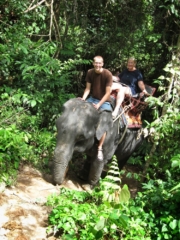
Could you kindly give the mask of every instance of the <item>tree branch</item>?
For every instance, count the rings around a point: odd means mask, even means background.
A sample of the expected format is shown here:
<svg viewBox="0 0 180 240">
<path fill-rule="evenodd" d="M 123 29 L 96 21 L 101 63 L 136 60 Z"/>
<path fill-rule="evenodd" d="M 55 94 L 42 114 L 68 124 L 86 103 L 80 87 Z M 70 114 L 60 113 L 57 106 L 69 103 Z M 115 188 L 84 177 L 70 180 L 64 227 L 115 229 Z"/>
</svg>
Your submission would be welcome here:
<svg viewBox="0 0 180 240">
<path fill-rule="evenodd" d="M 42 1 L 31 7 L 31 6 L 34 1 L 31 3 L 27 10 L 24 11 L 24 13 L 28 12 L 36 8 L 42 4 L 42 3 L 46 1 L 47 0 L 42 0 Z"/>
<path fill-rule="evenodd" d="M 51 35 L 52 31 L 53 19 L 54 14 L 53 9 L 53 2 L 55 1 L 52 0 L 51 3 L 50 9 L 51 13 L 50 22 L 49 37 L 49 40 L 52 41 Z"/>
<path fill-rule="evenodd" d="M 36 0 L 33 0 L 28 8 L 28 9 L 31 8 L 31 7 Z"/>
<path fill-rule="evenodd" d="M 45 1 L 46 5 L 49 9 L 50 7 L 51 17 L 50 23 L 49 38 L 51 42 L 52 27 L 54 26 L 55 32 L 56 41 L 60 43 L 60 48 L 62 48 L 62 43 L 61 39 L 58 25 L 55 14 L 54 15 L 53 6 L 54 0 L 52 0 L 51 5 L 51 6 L 48 4 L 46 0 Z M 58 55 L 59 53 L 59 49 L 58 52 L 57 50 L 53 57 L 55 57 L 55 59 Z"/>
</svg>

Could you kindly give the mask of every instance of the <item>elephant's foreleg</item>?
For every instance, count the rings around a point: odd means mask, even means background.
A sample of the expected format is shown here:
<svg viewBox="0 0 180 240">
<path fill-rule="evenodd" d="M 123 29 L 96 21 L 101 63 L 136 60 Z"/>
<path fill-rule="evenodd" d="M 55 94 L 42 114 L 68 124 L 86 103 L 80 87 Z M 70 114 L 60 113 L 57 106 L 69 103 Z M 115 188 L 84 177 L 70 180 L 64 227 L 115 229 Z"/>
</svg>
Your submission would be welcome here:
<svg viewBox="0 0 180 240">
<path fill-rule="evenodd" d="M 54 182 L 57 184 L 62 184 L 62 183 L 64 180 L 67 170 L 68 165 L 70 160 L 71 160 L 73 152 L 73 148 L 72 146 L 68 144 L 66 144 L 59 146 L 57 145 L 55 149 L 54 155 L 53 166 L 53 174 Z"/>
<path fill-rule="evenodd" d="M 104 166 L 104 161 L 100 161 L 96 159 L 92 162 L 91 166 L 88 181 L 89 179 L 89 184 L 95 186 L 98 182 L 101 176 Z"/>
</svg>

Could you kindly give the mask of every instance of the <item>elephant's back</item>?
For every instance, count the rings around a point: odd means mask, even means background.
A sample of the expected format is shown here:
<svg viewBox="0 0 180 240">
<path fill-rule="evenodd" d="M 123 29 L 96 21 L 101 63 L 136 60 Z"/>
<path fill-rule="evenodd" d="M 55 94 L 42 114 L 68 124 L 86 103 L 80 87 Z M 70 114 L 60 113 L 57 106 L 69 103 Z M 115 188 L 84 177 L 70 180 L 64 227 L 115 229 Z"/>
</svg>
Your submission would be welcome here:
<svg viewBox="0 0 180 240">
<path fill-rule="evenodd" d="M 63 106 L 63 110 L 61 116 L 57 119 L 57 123 L 59 122 L 63 122 L 64 124 L 69 125 L 69 126 L 73 124 L 77 126 L 79 124 L 83 122 L 84 122 L 84 125 L 91 126 L 95 126 L 98 122 L 99 118 L 99 114 L 97 110 L 94 108 L 92 104 L 77 98 L 75 98 L 68 100 Z"/>
<path fill-rule="evenodd" d="M 82 116 L 87 117 L 99 118 L 99 114 L 97 110 L 94 108 L 92 104 L 77 98 L 75 98 L 68 100 L 63 106 L 63 113 L 69 113 L 73 114 L 78 117 Z"/>
</svg>

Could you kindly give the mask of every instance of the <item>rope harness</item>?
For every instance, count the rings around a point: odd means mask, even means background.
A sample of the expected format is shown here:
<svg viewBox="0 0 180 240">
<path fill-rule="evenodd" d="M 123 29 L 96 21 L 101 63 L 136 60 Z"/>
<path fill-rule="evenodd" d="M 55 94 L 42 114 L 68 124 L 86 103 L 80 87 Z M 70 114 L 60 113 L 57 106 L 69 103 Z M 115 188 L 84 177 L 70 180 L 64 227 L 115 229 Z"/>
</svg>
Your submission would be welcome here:
<svg viewBox="0 0 180 240">
<path fill-rule="evenodd" d="M 130 109 L 132 109 L 136 107 L 135 105 L 134 107 L 130 98 L 130 102 L 129 105 L 125 106 L 124 106 L 123 110 L 113 121 L 113 123 L 118 120 L 118 127 L 117 125 L 118 129 L 118 133 L 119 135 L 120 123 L 121 118 L 122 120 L 122 115 L 128 111 Z M 125 124 L 125 128 L 121 137 L 119 140 L 118 145 L 121 143 L 124 138 L 127 131 L 128 125 L 129 124 Z M 140 130 L 137 136 L 137 138 L 138 140 L 143 132 L 142 128 L 141 131 Z"/>
<path fill-rule="evenodd" d="M 119 128 L 120 124 L 120 118 L 122 118 L 122 115 L 131 107 L 130 104 L 129 105 L 124 107 L 122 112 L 113 120 L 113 122 L 117 121 L 119 118 L 118 124 L 117 128 L 118 126 L 118 133 L 119 135 L 119 131 L 120 127 Z M 123 133 L 120 139 L 119 140 L 118 145 L 121 143 L 126 133 L 128 125 L 127 127 L 127 124 L 125 124 L 125 128 Z"/>
<path fill-rule="evenodd" d="M 140 96 L 138 98 L 131 96 L 133 97 L 126 97 L 122 105 L 123 109 L 119 115 L 113 120 L 113 123 L 119 119 L 118 128 L 118 133 L 119 135 L 120 123 L 120 117 L 123 121 L 122 115 L 128 111 L 129 110 L 133 115 L 140 114 L 148 105 L 148 103 L 141 99 Z M 156 88 L 150 86 L 146 84 L 145 83 L 145 88 L 149 95 L 153 96 L 154 92 L 155 92 Z M 128 123 L 125 123 L 124 121 L 125 127 L 125 128 L 121 137 L 118 143 L 118 145 L 121 143 L 126 133 L 128 127 Z M 137 138 L 138 140 L 143 133 L 143 129 L 141 127 L 139 132 L 138 130 L 138 132 Z M 116 100 L 116 92 L 114 96 L 114 94 L 111 95 L 115 97 Z M 128 119 L 125 116 L 126 120 Z"/>
</svg>

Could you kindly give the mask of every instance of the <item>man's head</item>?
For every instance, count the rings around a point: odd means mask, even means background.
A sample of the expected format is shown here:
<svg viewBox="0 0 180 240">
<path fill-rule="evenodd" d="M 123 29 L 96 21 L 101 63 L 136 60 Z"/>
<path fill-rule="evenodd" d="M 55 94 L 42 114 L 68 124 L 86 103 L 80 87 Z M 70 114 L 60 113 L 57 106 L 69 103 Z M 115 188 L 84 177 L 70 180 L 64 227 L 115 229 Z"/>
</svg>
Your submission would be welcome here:
<svg viewBox="0 0 180 240">
<path fill-rule="evenodd" d="M 134 71 L 135 69 L 136 63 L 136 59 L 134 57 L 130 57 L 127 62 L 127 67 L 129 71 Z"/>
<path fill-rule="evenodd" d="M 103 67 L 104 63 L 103 58 L 100 56 L 95 56 L 93 60 L 93 65 L 96 73 L 101 73 L 103 71 Z"/>
</svg>

